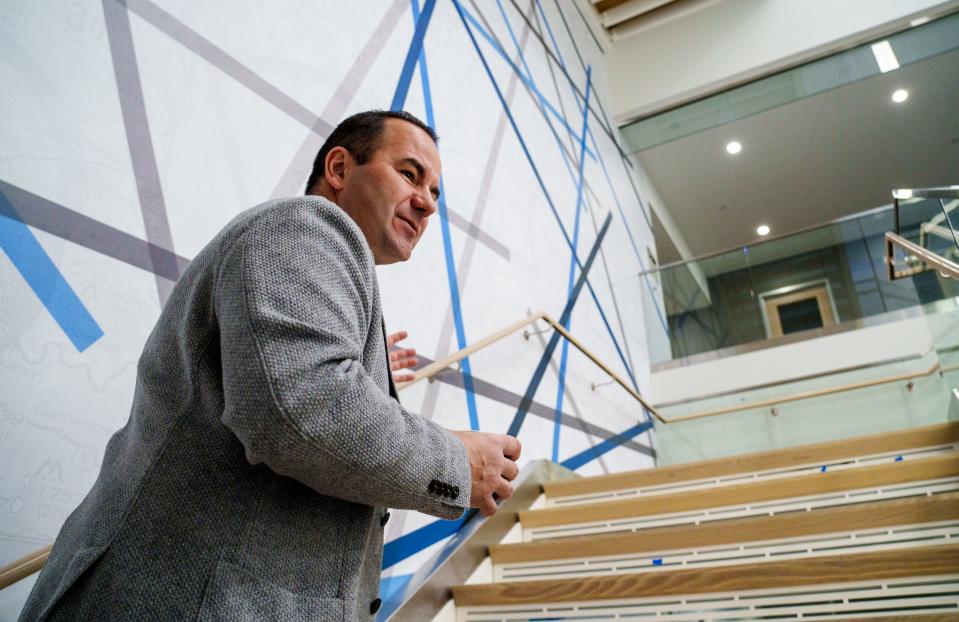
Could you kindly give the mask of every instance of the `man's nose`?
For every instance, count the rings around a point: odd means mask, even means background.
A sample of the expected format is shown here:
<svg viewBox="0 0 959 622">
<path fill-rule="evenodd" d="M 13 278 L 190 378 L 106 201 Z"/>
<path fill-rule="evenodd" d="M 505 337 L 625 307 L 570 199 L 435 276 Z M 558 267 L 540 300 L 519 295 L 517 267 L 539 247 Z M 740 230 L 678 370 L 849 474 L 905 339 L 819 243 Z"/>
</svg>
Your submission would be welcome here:
<svg viewBox="0 0 959 622">
<path fill-rule="evenodd" d="M 436 212 L 438 207 L 437 200 L 433 198 L 431 191 L 427 189 L 416 193 L 413 203 L 413 207 L 424 212 L 424 217 L 428 217 L 432 215 Z"/>
</svg>

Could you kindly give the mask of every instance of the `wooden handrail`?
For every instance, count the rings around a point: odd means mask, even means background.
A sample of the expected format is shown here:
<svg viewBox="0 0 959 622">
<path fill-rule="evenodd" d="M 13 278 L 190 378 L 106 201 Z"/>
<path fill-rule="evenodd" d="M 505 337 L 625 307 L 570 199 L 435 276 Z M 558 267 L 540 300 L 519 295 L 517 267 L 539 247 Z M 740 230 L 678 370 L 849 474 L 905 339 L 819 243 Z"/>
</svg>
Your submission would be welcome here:
<svg viewBox="0 0 959 622">
<path fill-rule="evenodd" d="M 558 506 L 520 512 L 520 519 L 525 528 L 578 524 L 657 515 L 802 497 L 874 487 L 959 476 L 959 454 L 952 452 L 944 455 L 821 473 L 815 473 L 777 479 L 773 486 L 767 481 L 755 482 L 597 503 L 569 506 Z"/>
<path fill-rule="evenodd" d="M 840 460 L 959 443 L 959 422 L 944 423 L 799 446 L 673 465 L 553 482 L 545 485 L 546 496 L 550 498 L 598 493 L 712 479 L 736 475 L 812 466 Z"/>
<path fill-rule="evenodd" d="M 49 555 L 52 545 L 49 545 L 0 568 L 0 589 L 3 589 L 39 571 L 45 563 Z"/>
<path fill-rule="evenodd" d="M 734 565 L 562 579 L 537 580 L 453 586 L 452 590 L 456 606 L 510 605 L 573 602 L 683 595 L 794 587 L 888 579 L 923 577 L 956 574 L 959 544 L 942 545 L 810 558 L 797 565 L 796 560 L 773 561 Z"/>
<path fill-rule="evenodd" d="M 708 410 L 684 416 L 670 418 L 666 420 L 667 424 L 710 417 L 786 403 L 817 397 L 890 383 L 910 380 L 931 375 L 941 368 L 938 361 L 927 369 L 918 371 L 892 375 L 879 378 L 807 391 L 754 402 L 745 403 L 716 409 Z"/>
<path fill-rule="evenodd" d="M 753 542 L 774 542 L 792 538 L 816 536 L 833 533 L 859 531 L 959 520 L 959 493 L 941 493 L 935 495 L 867 502 L 854 505 L 825 508 L 810 512 L 796 512 L 731 519 L 694 525 L 682 525 L 650 528 L 631 533 L 612 533 L 496 545 L 489 547 L 493 564 L 522 563 L 649 553 L 693 549 L 697 547 L 735 545 Z"/>
<path fill-rule="evenodd" d="M 402 390 L 422 380 L 430 378 L 466 358 L 477 351 L 482 349 L 539 320 L 543 320 L 601 369 L 614 381 L 624 389 L 652 415 L 662 423 L 669 423 L 646 400 L 625 381 L 584 346 L 560 324 L 545 312 L 540 311 L 498 331 L 442 359 L 431 363 L 416 371 L 410 381 L 397 383 L 397 389 Z"/>
</svg>

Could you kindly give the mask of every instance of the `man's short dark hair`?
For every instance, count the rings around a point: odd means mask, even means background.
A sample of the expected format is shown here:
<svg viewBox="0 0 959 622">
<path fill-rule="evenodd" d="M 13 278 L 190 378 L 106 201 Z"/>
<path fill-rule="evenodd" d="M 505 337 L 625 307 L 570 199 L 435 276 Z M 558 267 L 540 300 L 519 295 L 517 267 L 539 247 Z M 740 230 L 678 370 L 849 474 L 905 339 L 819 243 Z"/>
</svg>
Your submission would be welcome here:
<svg viewBox="0 0 959 622">
<path fill-rule="evenodd" d="M 386 119 L 390 118 L 402 120 L 414 124 L 428 134 L 434 142 L 438 143 L 438 137 L 432 128 L 412 114 L 402 111 L 372 110 L 355 114 L 342 121 L 328 137 L 316 156 L 311 174 L 307 183 L 305 192 L 309 193 L 324 178 L 325 160 L 328 154 L 334 147 L 341 146 L 348 150 L 359 165 L 365 164 L 379 147 L 379 142 L 384 130 Z"/>
</svg>

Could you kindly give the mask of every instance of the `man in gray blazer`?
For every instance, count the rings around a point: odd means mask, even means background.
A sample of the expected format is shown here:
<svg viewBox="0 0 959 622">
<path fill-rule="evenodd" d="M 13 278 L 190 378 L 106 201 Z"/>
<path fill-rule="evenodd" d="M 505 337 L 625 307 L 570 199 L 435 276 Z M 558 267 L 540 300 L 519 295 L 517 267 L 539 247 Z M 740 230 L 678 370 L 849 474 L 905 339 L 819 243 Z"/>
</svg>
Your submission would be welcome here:
<svg viewBox="0 0 959 622">
<path fill-rule="evenodd" d="M 470 432 L 451 432 L 404 409 L 395 398 L 374 266 L 408 259 L 436 208 L 441 163 L 432 129 L 406 113 L 370 112 L 352 116 L 335 129 L 317 157 L 307 196 L 268 202 L 239 215 L 198 254 L 176 286 L 140 356 L 131 419 L 108 443 L 100 475 L 87 497 L 66 520 L 20 620 L 369 620 L 379 607 L 378 590 L 387 507 L 413 509 L 451 520 L 472 506 L 489 515 L 496 510 L 495 496 L 509 498 L 521 446 L 514 437 Z"/>
</svg>

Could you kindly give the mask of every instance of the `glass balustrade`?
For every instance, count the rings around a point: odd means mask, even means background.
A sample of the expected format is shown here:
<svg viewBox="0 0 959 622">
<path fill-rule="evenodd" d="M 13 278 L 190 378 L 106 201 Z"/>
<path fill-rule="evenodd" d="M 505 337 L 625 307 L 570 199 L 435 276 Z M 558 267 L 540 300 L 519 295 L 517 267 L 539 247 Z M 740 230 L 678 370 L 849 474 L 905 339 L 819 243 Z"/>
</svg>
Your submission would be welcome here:
<svg viewBox="0 0 959 622">
<path fill-rule="evenodd" d="M 949 394 L 949 419 L 959 421 L 959 280 L 946 276 L 940 267 L 922 261 L 915 255 L 900 248 L 893 255 L 895 271 L 905 270 L 916 287 L 921 301 L 921 306 L 940 365 L 940 373 Z M 959 263 L 959 186 L 915 190 L 899 190 L 895 192 L 896 234 L 954 265 Z"/>
<path fill-rule="evenodd" d="M 940 257 L 959 264 L 959 187 L 910 191 L 897 195 L 894 204 L 826 225 L 737 250 L 666 266 L 641 276 L 655 283 L 656 305 L 668 320 L 669 331 L 652 369 L 670 374 L 689 366 L 723 359 L 717 391 L 692 388 L 687 396 L 654 405 L 669 424 L 655 426 L 659 465 L 760 451 L 959 419 L 959 281 L 933 265 Z M 771 383 L 735 377 L 733 356 L 867 327 L 882 339 L 903 343 L 900 355 L 804 376 L 800 373 Z M 892 265 L 898 278 L 890 279 L 886 256 L 886 232 L 895 232 L 907 241 L 894 249 Z M 837 352 L 835 340 L 831 346 L 807 349 L 815 357 Z M 798 356 L 794 347 L 780 357 Z M 887 347 L 877 351 L 898 351 Z"/>
<path fill-rule="evenodd" d="M 718 356 L 733 353 L 727 350 L 767 347 L 867 324 L 898 320 L 897 311 L 959 295 L 958 283 L 931 270 L 923 271 L 910 278 L 892 281 L 887 278 L 884 257 L 885 233 L 896 229 L 895 209 L 890 205 L 832 223 L 726 252 L 668 265 L 639 276 L 650 283 L 646 302 L 647 333 L 664 335 L 659 339 L 651 339 L 651 362 L 656 366 L 710 352 Z M 959 246 L 953 238 L 951 225 L 959 225 L 959 211 L 951 213 L 959 199 L 945 203 L 947 219 L 938 200 L 918 199 L 901 209 L 901 229 L 908 238 L 922 241 L 932 251 L 954 257 L 959 253 Z"/>
</svg>

